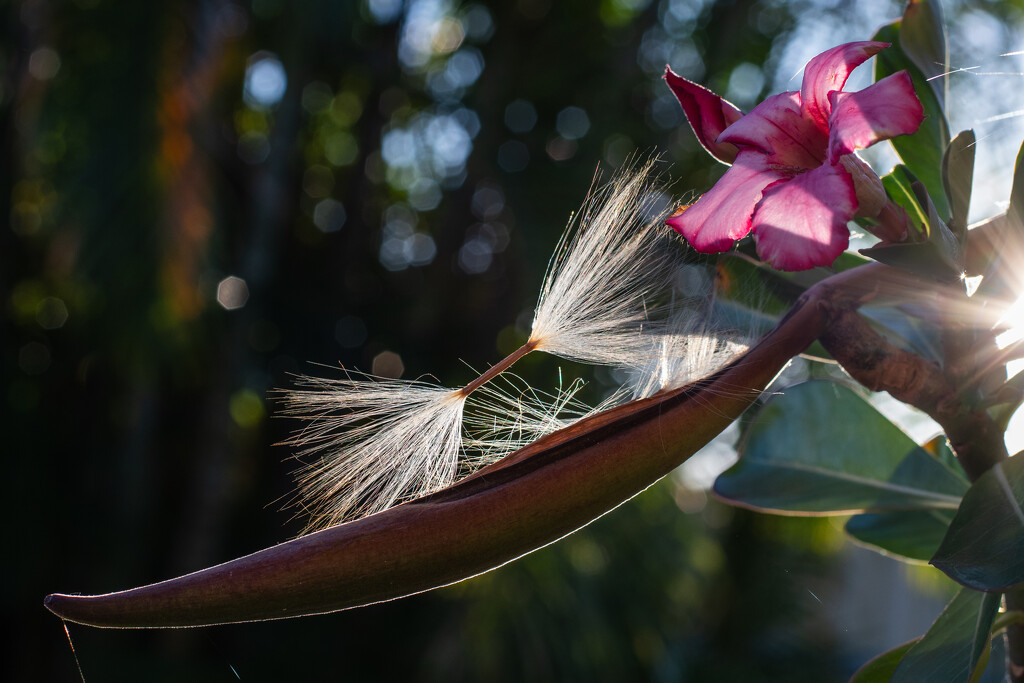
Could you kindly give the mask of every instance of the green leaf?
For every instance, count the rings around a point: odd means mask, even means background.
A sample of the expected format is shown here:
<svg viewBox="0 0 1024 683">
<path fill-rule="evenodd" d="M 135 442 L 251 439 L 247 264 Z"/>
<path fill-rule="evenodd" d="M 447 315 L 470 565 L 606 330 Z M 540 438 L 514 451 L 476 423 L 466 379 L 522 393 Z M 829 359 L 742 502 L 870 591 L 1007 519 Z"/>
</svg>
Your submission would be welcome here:
<svg viewBox="0 0 1024 683">
<path fill-rule="evenodd" d="M 935 242 L 922 242 L 914 244 L 909 243 L 861 249 L 860 253 L 881 263 L 925 276 L 931 280 L 946 282 L 951 280 L 959 274 L 947 263 L 942 249 L 936 246 Z"/>
<path fill-rule="evenodd" d="M 889 554 L 925 563 L 932 557 L 942 541 L 955 514 L 950 510 L 902 510 L 888 512 L 859 514 L 850 518 L 845 526 L 845 531 L 860 542 Z"/>
<path fill-rule="evenodd" d="M 969 487 L 970 482 L 951 448 L 945 435 L 940 434 L 922 446 L 924 448 L 958 476 L 965 486 Z"/>
<path fill-rule="evenodd" d="M 928 234 L 928 239 L 938 247 L 946 264 L 954 270 L 958 280 L 963 272 L 963 257 L 961 244 L 939 215 L 923 182 L 916 181 L 911 184 L 911 189 L 919 203 L 925 210 L 927 218 Z"/>
<path fill-rule="evenodd" d="M 717 264 L 718 274 L 717 286 L 719 294 L 758 308 L 768 307 L 773 314 L 784 315 L 807 289 L 837 272 L 870 262 L 855 253 L 844 253 L 835 261 L 832 268 L 816 268 L 804 271 L 790 272 L 775 270 L 752 256 L 730 254 L 721 256 Z"/>
<path fill-rule="evenodd" d="M 843 252 L 829 268 L 817 268 L 805 271 L 789 272 L 775 270 L 751 256 L 730 253 L 719 257 L 717 264 L 716 295 L 713 309 L 714 321 L 726 328 L 760 336 L 773 326 L 789 311 L 800 296 L 810 287 L 838 272 L 866 264 L 870 261 L 853 252 Z M 815 341 L 802 355 L 831 362 L 831 357 L 819 342 Z"/>
<path fill-rule="evenodd" d="M 990 638 L 989 630 L 1000 601 L 1000 593 L 982 593 L 962 588 L 940 615 L 928 632 L 906 652 L 892 676 L 893 683 L 917 683 L 921 681 L 932 683 L 963 683 L 971 676 Z"/>
<path fill-rule="evenodd" d="M 1015 167 L 1010 198 L 1010 205 L 1007 213 L 1012 217 L 1016 219 L 1019 226 L 1024 226 L 1024 145 L 1022 145 L 1016 158 Z"/>
<path fill-rule="evenodd" d="M 889 683 L 897 667 L 904 656 L 920 639 L 916 639 L 880 654 L 867 662 L 858 669 L 848 683 Z"/>
<path fill-rule="evenodd" d="M 716 294 L 714 308 L 715 322 L 729 329 L 762 333 L 783 317 L 807 289 L 832 275 L 871 262 L 854 252 L 843 252 L 830 267 L 793 272 L 777 271 L 751 257 L 728 254 L 719 257 L 717 265 Z M 907 306 L 897 308 L 864 306 L 859 313 L 871 321 L 874 327 L 890 341 L 907 350 L 937 361 L 943 357 L 936 329 Z M 831 361 L 831 357 L 817 340 L 802 356 Z"/>
<path fill-rule="evenodd" d="M 1006 668 L 1005 637 L 991 637 L 968 683 L 1005 683 L 1006 677 Z"/>
<path fill-rule="evenodd" d="M 940 3 L 934 0 L 909 0 L 899 27 L 899 38 L 902 49 L 927 79 L 940 104 L 944 105 L 947 98 L 949 65 L 948 48 L 944 30 L 943 14 Z"/>
<path fill-rule="evenodd" d="M 1024 372 L 1015 375 L 1006 381 L 997 391 L 1004 402 L 990 407 L 990 413 L 998 428 L 1005 432 L 1012 417 L 1024 402 Z"/>
<path fill-rule="evenodd" d="M 917 638 L 874 657 L 859 668 L 848 683 L 889 683 L 893 678 L 894 673 L 907 652 L 923 638 Z M 984 648 L 971 676 L 970 683 L 976 681 L 1000 683 L 1005 680 L 1005 660 L 1004 639 L 1000 637 L 990 639 Z M 996 617 L 989 634 L 997 634 L 1001 629 L 999 625 L 1000 617 Z"/>
<path fill-rule="evenodd" d="M 973 180 L 976 140 L 973 130 L 966 130 L 958 134 L 946 149 L 942 163 L 943 184 L 951 205 L 950 212 L 949 228 L 961 243 L 966 239 L 967 225 Z"/>
<path fill-rule="evenodd" d="M 741 443 L 741 460 L 717 479 L 713 492 L 734 504 L 768 511 L 798 514 L 834 514 L 871 509 L 956 509 L 967 486 L 959 475 L 915 443 L 860 396 L 846 386 L 824 381 L 813 381 L 787 388 L 784 394 L 771 397 L 753 420 Z"/>
<path fill-rule="evenodd" d="M 857 253 L 852 251 L 844 251 L 832 264 L 831 269 L 837 273 L 859 266 L 868 264 L 870 261 Z M 798 273 L 807 271 L 797 271 Z"/>
<path fill-rule="evenodd" d="M 891 172 L 882 178 L 883 185 L 889 197 L 906 211 L 913 225 L 917 230 L 917 234 L 909 236 L 913 242 L 920 241 L 927 238 L 927 214 L 918 202 L 911 188 L 913 183 L 919 181 L 905 164 L 897 164 Z"/>
<path fill-rule="evenodd" d="M 987 591 L 1003 590 L 1024 581 L 1024 476 L 1024 456 L 1017 455 L 994 466 L 974 483 L 964 496 L 963 501 L 941 545 L 931 563 L 964 586 Z"/>
<path fill-rule="evenodd" d="M 795 286 L 781 278 L 765 266 L 742 257 L 729 255 L 721 258 L 717 265 L 716 291 L 714 312 L 722 324 L 740 330 L 766 331 L 765 324 L 769 329 L 788 311 L 803 292 L 802 288 Z"/>
<path fill-rule="evenodd" d="M 1007 251 L 995 249 L 993 253 L 989 254 L 982 263 L 977 264 L 979 273 L 985 275 L 974 296 L 1004 299 L 1007 306 L 1020 295 L 1015 284 L 1016 278 L 1011 276 L 1019 269 L 1014 257 L 1014 250 Z M 1009 228 L 1017 233 L 1005 236 L 1012 240 L 1019 240 L 1024 229 L 1024 144 L 1019 149 L 1016 157 L 1008 207 L 1005 216 Z"/>
<path fill-rule="evenodd" d="M 879 262 L 936 280 L 943 281 L 948 281 L 959 275 L 947 262 L 942 249 L 933 242 L 903 243 L 879 246 L 858 250 L 862 254 Z"/>
<path fill-rule="evenodd" d="M 865 306 L 860 309 L 860 314 L 872 322 L 872 327 L 886 338 L 890 343 L 930 360 L 940 362 L 944 356 L 939 328 L 927 320 L 915 316 L 906 307 L 894 308 L 889 306 L 881 307 L 873 307 Z"/>
<path fill-rule="evenodd" d="M 894 137 L 891 142 L 903 161 L 926 186 L 941 216 L 945 218 L 949 217 L 949 207 L 943 186 L 941 170 L 942 154 L 949 142 L 949 132 L 942 104 L 921 70 L 901 46 L 901 21 L 881 27 L 874 36 L 874 40 L 891 43 L 891 47 L 883 50 L 875 57 L 875 81 L 905 69 L 910 76 L 916 93 L 921 101 L 926 117 L 915 134 Z"/>
<path fill-rule="evenodd" d="M 958 281 L 963 273 L 963 255 L 960 243 L 938 215 L 924 184 L 919 181 L 914 181 L 910 188 L 917 202 L 925 211 L 927 231 L 927 241 L 915 243 L 911 242 L 883 245 L 860 250 L 863 255 L 868 256 L 880 262 L 937 280 L 948 282 Z"/>
</svg>

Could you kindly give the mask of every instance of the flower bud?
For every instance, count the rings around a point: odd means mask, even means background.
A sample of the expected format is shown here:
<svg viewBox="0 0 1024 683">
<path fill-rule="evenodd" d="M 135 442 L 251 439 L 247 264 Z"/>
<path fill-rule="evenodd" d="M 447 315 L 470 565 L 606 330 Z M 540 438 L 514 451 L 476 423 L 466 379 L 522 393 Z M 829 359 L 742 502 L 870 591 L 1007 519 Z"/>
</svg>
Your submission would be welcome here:
<svg viewBox="0 0 1024 683">
<path fill-rule="evenodd" d="M 853 217 L 876 218 L 888 200 L 882 181 L 874 171 L 856 154 L 847 154 L 839 157 L 839 162 L 850 175 L 853 181 L 858 204 L 858 208 Z"/>
</svg>

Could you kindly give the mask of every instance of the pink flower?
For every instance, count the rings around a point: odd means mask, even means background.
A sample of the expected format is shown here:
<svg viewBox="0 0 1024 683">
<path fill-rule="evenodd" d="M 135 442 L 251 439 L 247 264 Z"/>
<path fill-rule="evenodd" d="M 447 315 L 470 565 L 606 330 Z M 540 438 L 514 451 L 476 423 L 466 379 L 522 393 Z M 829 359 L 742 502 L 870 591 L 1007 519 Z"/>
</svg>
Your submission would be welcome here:
<svg viewBox="0 0 1024 683">
<path fill-rule="evenodd" d="M 698 139 L 713 156 L 733 165 L 710 191 L 666 221 L 699 251 L 710 254 L 730 249 L 735 241 L 753 232 L 760 258 L 779 270 L 802 270 L 830 264 L 849 246 L 847 222 L 856 216 L 888 217 L 875 233 L 887 241 L 900 240 L 905 227 L 898 212 L 882 210 L 888 205 L 878 177 L 854 152 L 880 141 L 916 131 L 925 116 L 907 72 L 896 73 L 854 93 L 841 91 L 851 71 L 885 47 L 886 43 L 865 41 L 841 45 L 816 56 L 805 67 L 801 90 L 771 96 L 745 115 L 727 101 L 666 69 L 665 79 L 678 98 Z"/>
</svg>

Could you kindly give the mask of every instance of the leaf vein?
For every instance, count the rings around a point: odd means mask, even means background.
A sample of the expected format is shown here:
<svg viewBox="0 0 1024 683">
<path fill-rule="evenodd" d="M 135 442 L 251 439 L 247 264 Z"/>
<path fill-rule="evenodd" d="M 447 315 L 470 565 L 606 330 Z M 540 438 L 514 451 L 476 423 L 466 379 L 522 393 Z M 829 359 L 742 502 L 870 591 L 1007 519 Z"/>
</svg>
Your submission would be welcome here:
<svg viewBox="0 0 1024 683">
<path fill-rule="evenodd" d="M 917 497 L 930 499 L 943 504 L 941 507 L 958 508 L 962 499 L 956 496 L 910 487 L 851 474 L 800 463 L 761 462 L 773 467 L 816 474 L 833 478 L 842 481 L 852 482 L 890 492 L 906 494 Z M 1017 507 L 1017 512 L 1024 525 L 1024 511 Z"/>
<path fill-rule="evenodd" d="M 1024 512 L 1016 498 L 1002 467 L 1002 463 L 997 463 L 993 469 L 995 474 L 994 475 L 1010 505 L 1023 527 L 1024 525 Z"/>
</svg>

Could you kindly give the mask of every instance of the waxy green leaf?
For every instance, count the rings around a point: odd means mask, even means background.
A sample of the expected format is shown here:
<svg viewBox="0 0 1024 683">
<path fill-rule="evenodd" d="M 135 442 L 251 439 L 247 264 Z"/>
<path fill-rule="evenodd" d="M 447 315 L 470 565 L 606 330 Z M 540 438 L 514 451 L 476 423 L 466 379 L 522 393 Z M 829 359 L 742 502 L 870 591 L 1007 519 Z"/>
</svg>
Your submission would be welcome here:
<svg viewBox="0 0 1024 683">
<path fill-rule="evenodd" d="M 878 655 L 861 666 L 850 679 L 848 683 L 889 683 L 895 671 L 903 657 L 920 639 L 915 639 Z"/>
<path fill-rule="evenodd" d="M 1019 227 L 1024 227 L 1024 144 L 1022 144 L 1016 159 L 1008 212 L 1011 217 L 1015 218 Z"/>
<path fill-rule="evenodd" d="M 874 307 L 864 306 L 859 313 L 872 322 L 872 327 L 893 344 L 929 360 L 941 362 L 943 356 L 940 329 L 929 321 L 913 314 L 909 307 L 898 307 L 884 306 Z"/>
<path fill-rule="evenodd" d="M 997 591 L 1024 582 L 1024 456 L 1019 455 L 997 464 L 979 478 L 969 489 L 941 545 L 931 563 L 962 585 L 980 590 Z"/>
<path fill-rule="evenodd" d="M 725 255 L 720 257 L 716 266 L 716 307 L 723 301 L 738 311 L 746 311 L 751 316 L 760 317 L 763 322 L 769 320 L 776 321 L 782 317 L 803 293 L 805 289 L 786 280 L 779 271 L 775 271 L 756 261 L 739 256 Z M 741 325 L 736 329 L 747 329 Z"/>
<path fill-rule="evenodd" d="M 907 237 L 913 242 L 923 241 L 928 238 L 927 213 L 918 202 L 911 188 L 913 183 L 919 180 L 905 164 L 897 164 L 891 172 L 882 178 L 883 185 L 889 197 L 906 211 L 916 231 Z"/>
<path fill-rule="evenodd" d="M 997 392 L 1001 395 L 1003 402 L 992 407 L 990 411 L 997 426 L 1005 432 L 1012 417 L 1024 402 L 1024 373 L 1018 373 L 1007 380 Z"/>
<path fill-rule="evenodd" d="M 968 215 L 972 191 L 976 140 L 973 130 L 961 131 L 951 142 L 944 153 L 942 164 L 942 171 L 944 187 L 950 202 L 950 211 L 949 228 L 961 243 L 966 239 Z"/>
<path fill-rule="evenodd" d="M 942 154 L 949 142 L 949 132 L 942 104 L 925 76 L 901 45 L 901 21 L 881 27 L 872 39 L 891 43 L 891 47 L 881 51 L 875 58 L 875 81 L 905 69 L 910 76 L 916 93 L 921 101 L 926 117 L 916 133 L 893 138 L 891 142 L 902 160 L 925 185 L 942 218 L 949 218 L 949 206 L 943 185 L 941 172 Z"/>
<path fill-rule="evenodd" d="M 717 479 L 713 491 L 727 501 L 750 508 L 793 514 L 835 514 L 854 511 L 888 509 L 956 509 L 967 486 L 959 474 L 923 449 L 850 388 L 830 382 L 812 381 L 788 388 L 783 394 L 770 398 L 752 421 L 741 443 L 741 460 Z"/>
<path fill-rule="evenodd" d="M 943 25 L 943 14 L 940 2 L 933 0 L 909 0 L 899 27 L 900 47 L 927 79 L 940 104 L 944 106 L 947 99 L 949 63 L 948 48 Z"/>
<path fill-rule="evenodd" d="M 962 588 L 945 609 L 925 635 L 906 652 L 890 680 L 894 683 L 917 683 L 921 681 L 932 683 L 963 683 L 972 675 L 990 638 L 990 628 L 1000 601 L 1000 594 L 982 593 Z"/>
<path fill-rule="evenodd" d="M 757 260 L 751 249 L 751 255 L 724 254 L 718 259 L 714 311 L 716 320 L 728 328 L 748 332 L 763 332 L 766 325 L 773 324 L 781 318 L 806 290 L 834 274 L 867 264 L 871 261 L 852 251 L 843 252 L 829 268 L 816 268 L 804 271 L 789 272 L 776 270 Z M 884 329 L 883 333 L 889 340 L 915 352 L 922 353 L 927 349 L 930 358 L 941 359 L 940 347 L 930 339 L 933 333 L 924 322 L 910 313 L 889 307 L 873 308 L 865 306 L 860 312 Z M 831 355 L 817 341 L 802 354 L 807 357 L 831 361 Z"/>
<path fill-rule="evenodd" d="M 888 244 L 860 250 L 862 254 L 883 263 L 940 281 L 951 282 L 958 281 L 964 271 L 962 245 L 940 217 L 922 181 L 913 181 L 910 188 L 918 204 L 925 212 L 927 231 L 927 242 Z"/>
<path fill-rule="evenodd" d="M 859 514 L 850 518 L 845 526 L 845 531 L 860 542 L 878 549 L 886 553 L 921 562 L 927 562 L 934 554 L 941 543 L 954 516 L 952 510 L 902 510 L 888 512 Z"/>
<path fill-rule="evenodd" d="M 924 637 L 919 637 L 878 655 L 859 667 L 848 683 L 890 683 L 896 670 L 905 656 Z M 970 678 L 968 683 L 1002 683 L 1005 679 L 1005 651 L 1003 638 L 990 638 L 975 666 Z M 996 617 L 989 632 L 993 635 L 1001 630 L 998 623 L 1001 617 Z"/>
<path fill-rule="evenodd" d="M 919 204 L 925 209 L 927 220 L 929 242 L 935 244 L 941 256 L 944 265 L 951 269 L 956 279 L 959 279 L 963 272 L 963 259 L 962 246 L 940 215 L 924 183 L 918 180 L 910 185 Z"/>
<path fill-rule="evenodd" d="M 982 251 L 985 255 L 981 260 L 974 263 L 974 271 L 971 275 L 985 275 L 976 292 L 976 296 L 1006 300 L 1007 306 L 1020 296 L 1014 285 L 1019 267 L 1013 254 L 1017 253 L 1016 247 L 1008 250 L 1007 246 L 1019 243 L 1024 232 L 1024 145 L 1022 145 L 1016 157 L 1008 208 L 1005 215 L 986 222 L 1000 227 L 995 234 L 982 240 L 986 243 Z"/>
</svg>

